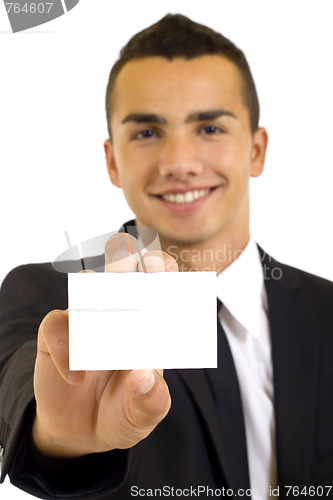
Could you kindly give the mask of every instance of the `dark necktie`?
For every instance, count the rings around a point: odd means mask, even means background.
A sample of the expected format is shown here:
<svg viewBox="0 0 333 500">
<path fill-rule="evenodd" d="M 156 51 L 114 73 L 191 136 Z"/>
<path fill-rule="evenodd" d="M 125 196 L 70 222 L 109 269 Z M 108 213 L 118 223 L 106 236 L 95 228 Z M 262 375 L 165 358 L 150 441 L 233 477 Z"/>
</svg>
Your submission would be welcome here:
<svg viewBox="0 0 333 500">
<path fill-rule="evenodd" d="M 225 472 L 231 483 L 231 487 L 235 490 L 240 488 L 249 489 L 250 485 L 247 456 L 245 430 L 243 413 L 238 380 L 233 359 L 227 338 L 218 318 L 217 319 L 218 345 L 218 369 L 206 369 L 207 375 L 216 403 L 220 426 L 224 451 L 227 461 L 228 470 Z M 218 298 L 218 312 L 223 305 Z"/>
</svg>

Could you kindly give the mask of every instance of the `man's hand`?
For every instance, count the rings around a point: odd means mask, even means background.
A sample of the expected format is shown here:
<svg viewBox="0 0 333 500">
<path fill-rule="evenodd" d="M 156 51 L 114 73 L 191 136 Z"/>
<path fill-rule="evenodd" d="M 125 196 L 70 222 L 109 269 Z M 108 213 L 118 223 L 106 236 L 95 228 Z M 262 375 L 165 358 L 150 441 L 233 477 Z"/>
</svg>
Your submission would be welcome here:
<svg viewBox="0 0 333 500">
<path fill-rule="evenodd" d="M 149 435 L 156 426 L 167 414 L 171 403 L 169 392 L 161 370 L 103 371 L 69 372 L 68 333 L 68 311 L 55 310 L 49 313 L 41 323 L 38 335 L 38 349 L 35 367 L 34 386 L 37 405 L 36 416 L 33 428 L 33 437 L 36 447 L 46 455 L 62 457 L 74 457 L 87 454 L 131 447 Z M 138 250 L 137 240 L 126 234 L 116 234 L 108 241 L 105 249 L 106 261 L 105 266 L 107 272 L 130 272 L 136 269 Z M 147 252 L 139 264 L 139 271 L 144 272 L 169 271 L 178 271 L 178 266 L 174 259 L 163 252 Z"/>
</svg>

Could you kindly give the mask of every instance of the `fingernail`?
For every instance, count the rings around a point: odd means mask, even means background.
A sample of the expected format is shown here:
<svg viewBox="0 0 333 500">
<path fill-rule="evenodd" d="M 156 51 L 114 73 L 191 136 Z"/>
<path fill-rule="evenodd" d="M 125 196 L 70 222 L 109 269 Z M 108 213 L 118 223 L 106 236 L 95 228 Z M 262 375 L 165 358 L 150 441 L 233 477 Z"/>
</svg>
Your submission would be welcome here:
<svg viewBox="0 0 333 500">
<path fill-rule="evenodd" d="M 144 395 L 148 393 L 153 387 L 155 382 L 155 376 L 153 371 L 151 370 L 147 370 L 145 374 L 134 388 L 134 392 L 138 395 Z"/>
<path fill-rule="evenodd" d="M 135 271 L 137 263 L 137 254 L 129 254 L 125 251 L 120 251 L 106 259 L 105 271 L 110 272 L 126 272 Z"/>
<path fill-rule="evenodd" d="M 114 263 L 115 262 L 125 259 L 131 256 L 131 255 L 127 249 L 121 249 L 110 255 L 110 262 Z"/>
<path fill-rule="evenodd" d="M 146 272 L 151 272 L 149 273 L 158 272 L 164 272 L 165 270 L 164 262 L 162 257 L 155 255 L 149 255 L 148 254 L 142 257 L 143 267 L 144 267 Z"/>
</svg>

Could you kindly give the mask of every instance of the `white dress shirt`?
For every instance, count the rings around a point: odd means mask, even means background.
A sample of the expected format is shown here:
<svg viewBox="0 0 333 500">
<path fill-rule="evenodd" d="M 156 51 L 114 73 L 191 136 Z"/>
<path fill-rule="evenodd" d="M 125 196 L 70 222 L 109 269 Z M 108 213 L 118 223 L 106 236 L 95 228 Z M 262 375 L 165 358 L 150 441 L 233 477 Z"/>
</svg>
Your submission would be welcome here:
<svg viewBox="0 0 333 500">
<path fill-rule="evenodd" d="M 275 424 L 273 404 L 274 399 L 273 388 L 273 372 L 271 354 L 270 328 L 268 318 L 268 308 L 266 292 L 264 285 L 263 272 L 258 249 L 254 241 L 250 239 L 245 249 L 217 278 L 217 295 L 223 304 L 220 314 L 220 319 L 228 340 L 233 357 L 240 387 L 240 392 L 244 414 L 250 481 L 253 500 L 267 500 L 270 496 L 270 489 L 277 487 L 276 453 L 275 446 Z"/>
</svg>

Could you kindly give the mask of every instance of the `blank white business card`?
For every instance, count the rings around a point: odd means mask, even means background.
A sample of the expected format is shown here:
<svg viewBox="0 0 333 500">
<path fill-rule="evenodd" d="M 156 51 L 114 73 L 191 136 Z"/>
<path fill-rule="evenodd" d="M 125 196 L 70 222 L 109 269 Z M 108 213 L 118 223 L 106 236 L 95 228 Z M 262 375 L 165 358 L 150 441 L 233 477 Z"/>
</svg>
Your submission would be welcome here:
<svg viewBox="0 0 333 500">
<path fill-rule="evenodd" d="M 154 368 L 217 368 L 216 272 L 174 272 L 146 273 L 134 272 L 130 273 L 72 273 L 68 275 L 69 317 L 69 361 L 71 370 L 100 370 Z"/>
</svg>

